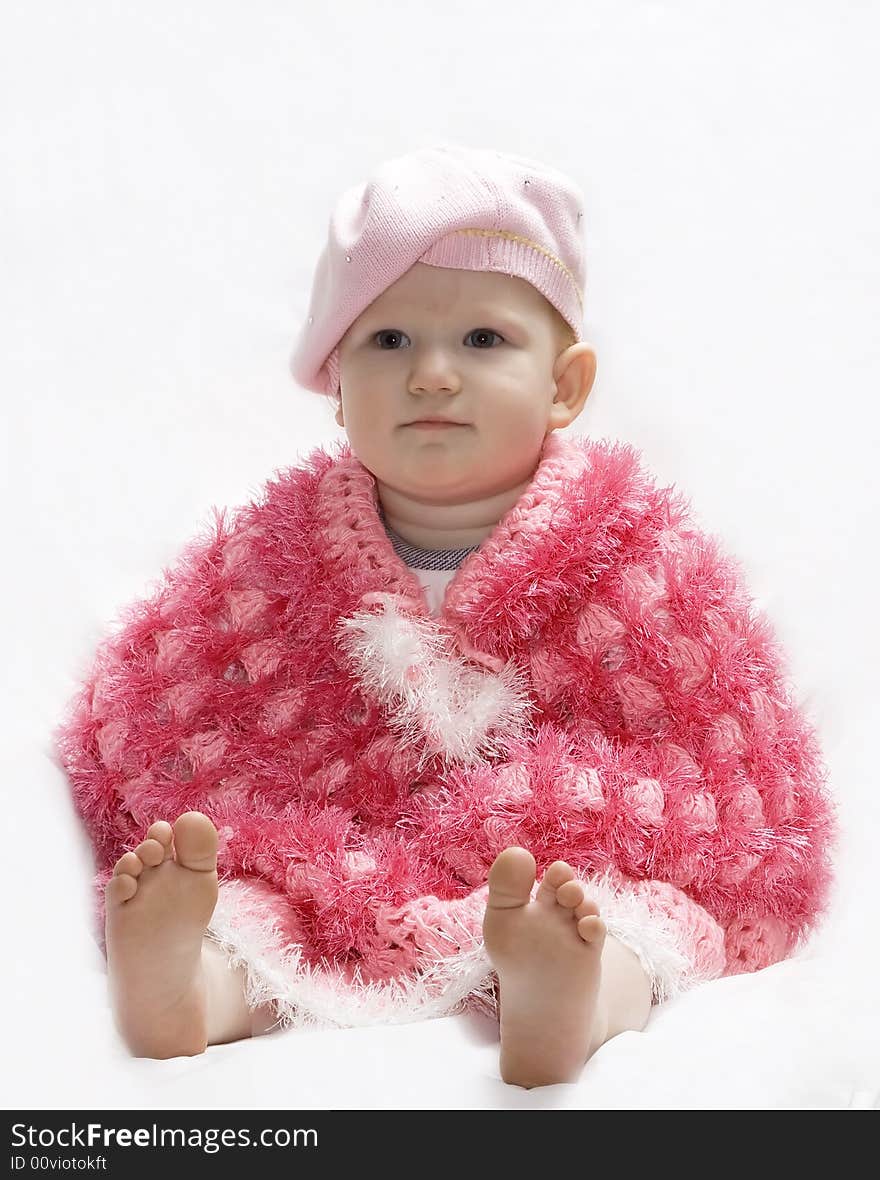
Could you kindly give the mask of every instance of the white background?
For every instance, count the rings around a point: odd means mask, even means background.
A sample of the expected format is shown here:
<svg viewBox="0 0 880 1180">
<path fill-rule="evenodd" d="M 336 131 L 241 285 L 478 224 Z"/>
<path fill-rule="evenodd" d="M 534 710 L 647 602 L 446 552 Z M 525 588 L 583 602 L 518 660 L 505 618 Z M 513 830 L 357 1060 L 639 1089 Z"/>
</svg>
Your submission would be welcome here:
<svg viewBox="0 0 880 1180">
<path fill-rule="evenodd" d="M 0 211 L 6 663 L 2 745 L 7 835 L 3 858 L 6 1105 L 241 1106 L 300 1105 L 381 1106 L 873 1105 L 880 1089 L 873 997 L 876 979 L 877 709 L 879 283 L 877 5 L 848 2 L 614 2 L 388 4 L 152 0 L 149 4 L 7 2 L 0 34 Z M 657 476 L 685 490 L 704 526 L 726 538 L 783 639 L 805 708 L 820 728 L 846 828 L 834 918 L 814 942 L 815 961 L 711 985 L 645 1030 L 607 1044 L 578 1085 L 524 1093 L 498 1081 L 496 1044 L 458 1018 L 402 1028 L 321 1034 L 218 1047 L 199 1060 L 127 1061 L 110 1033 L 100 968 L 88 932 L 90 858 L 47 736 L 118 608 L 144 593 L 212 509 L 254 497 L 267 476 L 343 433 L 320 398 L 295 387 L 286 368 L 334 200 L 382 161 L 438 138 L 534 156 L 569 172 L 586 193 L 587 337 L 598 349 L 598 383 L 572 432 L 630 440 Z M 790 1023 L 795 989 L 802 1023 Z"/>
</svg>

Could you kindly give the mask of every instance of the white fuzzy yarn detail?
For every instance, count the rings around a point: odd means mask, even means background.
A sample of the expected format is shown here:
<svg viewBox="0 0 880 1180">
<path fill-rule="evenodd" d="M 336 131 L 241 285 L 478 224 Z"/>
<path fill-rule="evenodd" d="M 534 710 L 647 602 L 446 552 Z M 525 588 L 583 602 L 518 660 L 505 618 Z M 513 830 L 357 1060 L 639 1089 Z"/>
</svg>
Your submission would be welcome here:
<svg viewBox="0 0 880 1180">
<path fill-rule="evenodd" d="M 376 595 L 383 602 L 384 612 L 363 611 L 339 620 L 340 644 L 350 658 L 363 691 L 386 708 L 388 724 L 407 748 L 424 744 L 419 768 L 435 755 L 449 762 L 473 764 L 506 755 L 510 740 L 528 736 L 531 728 L 529 717 L 533 704 L 525 674 L 510 660 L 499 673 L 468 667 L 463 659 L 448 654 L 449 639 L 432 620 L 401 614 L 391 594 Z"/>
<path fill-rule="evenodd" d="M 231 968 L 244 967 L 246 976 L 245 999 L 251 1010 L 266 1004 L 274 1005 L 279 1027 L 319 1029 L 401 1024 L 450 1015 L 468 1006 L 490 1013 L 495 1010 L 493 969 L 481 941 L 462 923 L 460 945 L 468 949 L 435 962 L 428 962 L 418 977 L 407 977 L 385 983 L 349 982 L 332 971 L 313 967 L 294 943 L 285 945 L 276 923 L 260 898 L 251 891 L 246 881 L 229 880 L 221 883 L 217 903 L 206 934 L 228 954 Z"/>
<path fill-rule="evenodd" d="M 309 1029 L 361 1027 L 401 1024 L 451 1015 L 470 1007 L 488 1014 L 497 1014 L 494 970 L 481 939 L 462 922 L 457 945 L 468 948 L 457 954 L 425 964 L 419 976 L 379 983 L 349 982 L 331 970 L 312 967 L 296 944 L 285 944 L 265 903 L 241 880 L 224 881 L 206 934 L 226 952 L 231 968 L 244 967 L 246 979 L 245 1000 L 251 1009 L 272 1004 L 280 1027 Z M 608 933 L 635 953 L 650 980 L 653 1004 L 679 996 L 701 982 L 682 943 L 682 936 L 671 920 L 651 912 L 645 900 L 628 887 L 619 887 L 607 873 L 579 878 L 588 897 L 596 901 Z M 540 882 L 536 881 L 531 894 L 534 899 Z"/>
</svg>

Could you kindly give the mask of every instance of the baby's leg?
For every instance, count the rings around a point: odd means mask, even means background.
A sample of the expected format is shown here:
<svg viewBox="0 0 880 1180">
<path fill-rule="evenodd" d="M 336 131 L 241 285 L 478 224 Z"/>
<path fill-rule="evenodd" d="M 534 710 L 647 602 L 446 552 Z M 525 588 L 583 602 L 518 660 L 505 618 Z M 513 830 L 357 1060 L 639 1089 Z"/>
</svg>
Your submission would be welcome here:
<svg viewBox="0 0 880 1180">
<path fill-rule="evenodd" d="M 601 1037 L 591 1046 L 590 1055 L 608 1040 L 624 1031 L 640 1031 L 645 1028 L 652 1009 L 652 993 L 650 981 L 636 954 L 613 936 L 606 934 L 601 961 L 601 980 L 597 1006 L 599 1012 L 604 1018 L 604 1026 L 600 1029 Z"/>
<path fill-rule="evenodd" d="M 246 975 L 243 967 L 231 968 L 226 954 L 212 939 L 203 938 L 201 964 L 206 986 L 206 1044 L 220 1044 L 263 1034 L 276 1026 L 278 1017 L 273 1007 L 267 1005 L 251 1010 L 246 1002 Z"/>
<path fill-rule="evenodd" d="M 187 812 L 172 826 L 163 820 L 152 825 L 139 848 L 120 857 L 106 891 L 106 939 L 110 995 L 117 1027 L 133 1055 L 158 1058 L 200 1054 L 210 1044 L 240 1039 L 270 1028 L 274 1015 L 264 1008 L 252 1013 L 245 1002 L 243 969 L 231 970 L 221 949 L 204 936 L 219 893 L 216 868 L 218 836 L 213 823 L 199 812 Z"/>
</svg>

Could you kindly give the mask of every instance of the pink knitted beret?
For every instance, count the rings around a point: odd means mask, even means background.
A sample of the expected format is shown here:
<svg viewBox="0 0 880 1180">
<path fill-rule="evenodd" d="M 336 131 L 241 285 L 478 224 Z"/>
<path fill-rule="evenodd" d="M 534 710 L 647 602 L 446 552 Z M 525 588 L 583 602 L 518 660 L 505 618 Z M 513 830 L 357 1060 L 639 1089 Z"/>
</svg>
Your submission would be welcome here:
<svg viewBox="0 0 880 1180">
<path fill-rule="evenodd" d="M 338 342 L 369 304 L 417 262 L 449 268 L 494 271 L 526 279 L 555 307 L 572 328 L 577 342 L 583 339 L 584 252 L 581 234 L 583 193 L 566 174 L 534 160 L 497 151 L 442 143 L 382 162 L 370 179 L 343 192 L 330 218 L 327 241 L 316 265 L 307 319 L 301 329 L 289 362 L 293 377 L 303 388 L 330 396 L 339 395 Z"/>
</svg>

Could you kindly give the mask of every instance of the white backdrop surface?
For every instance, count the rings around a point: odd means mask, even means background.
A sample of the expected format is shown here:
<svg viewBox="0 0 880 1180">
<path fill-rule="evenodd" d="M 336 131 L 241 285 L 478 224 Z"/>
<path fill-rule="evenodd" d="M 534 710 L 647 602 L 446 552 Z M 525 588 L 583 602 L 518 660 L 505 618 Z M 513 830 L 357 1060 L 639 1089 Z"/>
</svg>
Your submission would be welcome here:
<svg viewBox="0 0 880 1180">
<path fill-rule="evenodd" d="M 394 5 L 154 0 L 149 5 L 26 3 L 5 4 L 0 49 L 0 215 L 5 570 L 1 589 L 7 640 L 2 760 L 8 833 L 2 864 L 6 936 L 3 1107 L 244 1108 L 445 1108 L 880 1107 L 876 852 L 880 826 L 875 750 L 880 716 L 877 610 L 880 238 L 876 117 L 880 96 L 874 59 L 880 10 L 872 4 L 695 0 Z M 342 434 L 320 398 L 295 388 L 286 367 L 334 200 L 382 160 L 441 138 L 538 157 L 569 172 L 586 192 L 587 337 L 598 349 L 598 382 L 572 432 L 630 440 L 660 478 L 685 490 L 705 527 L 721 535 L 749 571 L 753 593 L 778 627 L 806 710 L 819 726 L 845 826 L 833 916 L 801 956 L 754 976 L 717 981 L 655 1012 L 646 1030 L 609 1041 L 573 1085 L 525 1091 L 500 1082 L 495 1029 L 479 1018 L 453 1017 L 414 1026 L 277 1035 L 167 1062 L 130 1060 L 112 1032 L 100 954 L 89 938 L 90 853 L 50 750 L 49 733 L 120 606 L 142 595 L 216 506 L 244 503 L 276 469 Z"/>
</svg>

